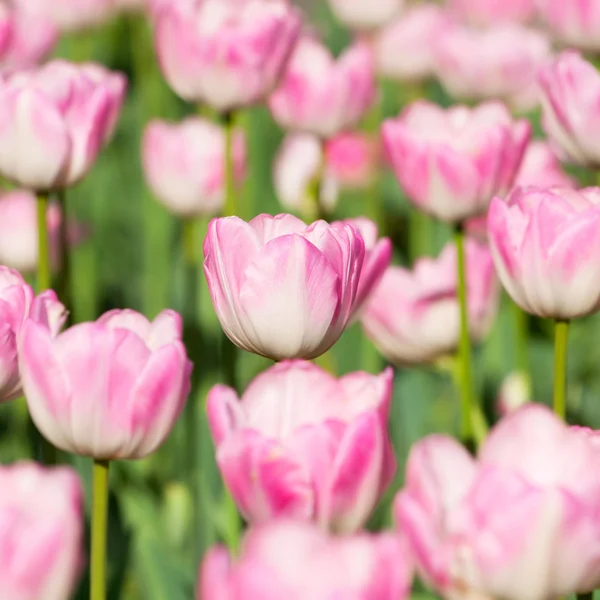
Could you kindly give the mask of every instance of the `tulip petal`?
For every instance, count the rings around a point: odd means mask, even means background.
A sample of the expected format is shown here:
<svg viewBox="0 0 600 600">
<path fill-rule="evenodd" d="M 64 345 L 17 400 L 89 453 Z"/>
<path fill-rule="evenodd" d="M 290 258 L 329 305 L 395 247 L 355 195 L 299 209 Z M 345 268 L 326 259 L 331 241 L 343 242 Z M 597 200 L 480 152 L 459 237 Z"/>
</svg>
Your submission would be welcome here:
<svg viewBox="0 0 600 600">
<path fill-rule="evenodd" d="M 245 416 L 237 394 L 234 389 L 223 385 L 215 385 L 209 392 L 207 399 L 207 413 L 209 426 L 215 445 L 219 446 L 227 436 L 245 424 Z"/>
</svg>

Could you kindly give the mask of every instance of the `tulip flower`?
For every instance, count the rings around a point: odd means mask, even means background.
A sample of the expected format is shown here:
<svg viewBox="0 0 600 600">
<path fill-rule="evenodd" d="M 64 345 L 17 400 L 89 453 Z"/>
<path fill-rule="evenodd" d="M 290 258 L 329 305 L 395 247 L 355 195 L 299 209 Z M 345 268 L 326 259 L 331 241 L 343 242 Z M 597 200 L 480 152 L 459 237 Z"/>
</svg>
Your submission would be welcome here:
<svg viewBox="0 0 600 600">
<path fill-rule="evenodd" d="M 205 102 L 222 113 L 260 102 L 275 86 L 299 35 L 301 24 L 299 13 L 284 0 L 194 0 L 196 1 L 164 3 L 155 10 L 155 44 L 161 68 L 169 84 L 178 95 L 191 102 Z"/>
<path fill-rule="evenodd" d="M 361 322 L 366 333 L 386 358 L 399 365 L 430 363 L 458 350 L 460 329 L 456 247 L 449 243 L 436 260 L 426 257 L 417 260 L 412 271 L 394 265 L 388 268 L 379 284 L 371 295 L 361 315 Z M 469 314 L 468 322 L 472 338 L 476 341 L 482 340 L 489 331 L 496 314 L 498 297 L 498 289 L 492 260 L 488 248 L 472 240 L 466 240 L 466 250 L 467 290 Z"/>
<path fill-rule="evenodd" d="M 506 24 L 483 30 L 472 29 L 462 26 L 448 27 L 442 31 L 435 43 L 436 72 L 442 84 L 450 95 L 462 101 L 503 100 L 518 112 L 530 111 L 538 105 L 540 100 L 540 92 L 537 78 L 539 70 L 550 60 L 551 50 L 550 40 L 541 32 L 515 24 Z"/>
<path fill-rule="evenodd" d="M 379 534 L 362 533 L 351 537 L 331 537 L 312 525 L 286 520 L 279 520 L 252 529 L 246 534 L 240 556 L 232 560 L 224 547 L 216 547 L 209 551 L 201 567 L 196 598 L 200 600 L 265 600 L 269 599 L 330 600 L 336 598 L 380 600 L 406 600 L 410 594 L 413 566 L 404 543 L 396 536 L 389 533 Z"/>
<path fill-rule="evenodd" d="M 365 244 L 365 256 L 357 293 L 354 312 L 356 317 L 378 285 L 390 264 L 393 249 L 391 240 L 386 237 L 378 239 L 378 229 L 376 223 L 364 217 L 358 217 L 344 221 L 359 231 Z"/>
<path fill-rule="evenodd" d="M 425 3 L 415 5 L 402 12 L 399 17 L 383 28 L 376 34 L 374 42 L 375 67 L 378 74 L 389 79 L 407 82 L 421 81 L 435 75 L 435 56 L 433 40 L 437 40 L 444 30 L 451 25 L 447 11 L 434 4 Z"/>
<path fill-rule="evenodd" d="M 0 121 L 0 173 L 9 180 L 33 190 L 46 192 L 73 185 L 82 179 L 91 167 L 107 139 L 122 101 L 126 83 L 123 75 L 88 65 L 77 65 L 57 60 L 35 70 L 5 75 L 0 79 L 0 111 L 3 117 Z"/>
<path fill-rule="evenodd" d="M 497 409 L 501 416 L 505 416 L 531 401 L 531 384 L 529 375 L 521 371 L 513 371 L 504 379 L 501 385 L 496 402 Z"/>
<path fill-rule="evenodd" d="M 270 97 L 269 104 L 273 117 L 283 128 L 303 131 L 327 139 L 357 124 L 371 106 L 375 98 L 374 66 L 372 53 L 366 43 L 358 42 L 343 52 L 336 61 L 325 46 L 313 38 L 305 36 L 298 43 L 279 87 Z"/>
<path fill-rule="evenodd" d="M 0 263 L 28 274 L 35 272 L 38 261 L 38 234 L 36 197 L 33 193 L 23 190 L 16 190 L 0 193 Z M 60 240 L 63 217 L 60 205 L 51 202 L 48 207 L 46 223 L 49 239 L 50 264 L 55 271 L 60 265 Z M 67 223 L 67 233 L 69 245 L 78 245 L 86 236 L 86 230 L 80 223 Z"/>
<path fill-rule="evenodd" d="M 512 187 L 530 136 L 530 124 L 524 120 L 513 121 L 505 107 L 497 102 L 484 103 L 473 109 L 461 106 L 444 109 L 426 101 L 418 101 L 407 108 L 398 118 L 385 121 L 382 130 L 383 140 L 398 181 L 417 208 L 442 220 L 455 223 L 485 212 L 493 195 L 505 193 Z"/>
<path fill-rule="evenodd" d="M 379 141 L 363 133 L 357 132 L 346 132 L 329 139 L 325 144 L 325 164 L 342 189 L 366 189 L 376 180 L 380 156 Z"/>
<path fill-rule="evenodd" d="M 535 0 L 449 0 L 449 8 L 453 11 L 461 18 L 470 22 L 471 24 L 479 26 L 494 26 L 500 23 L 514 22 L 521 23 L 528 22 L 534 17 L 535 11 Z"/>
<path fill-rule="evenodd" d="M 34 463 L 21 462 L 8 466 L 0 466 L 0 488 L 4 491 L 0 496 L 0 555 L 3 559 L 0 563 L 0 597 L 4 600 L 67 600 L 73 597 L 82 561 L 83 519 L 83 501 L 81 485 L 75 472 L 68 468 L 45 469 Z"/>
<path fill-rule="evenodd" d="M 387 431 L 387 423 L 392 393 L 393 374 L 390 368 L 378 376 L 357 372 L 337 379 L 316 365 L 303 361 L 286 361 L 272 367 L 255 378 L 240 399 L 233 389 L 220 385 L 213 387 L 207 399 L 208 420 L 217 450 L 217 461 L 224 480 L 241 512 L 250 522 L 263 522 L 278 516 L 314 520 L 322 527 L 341 532 L 352 532 L 362 527 L 395 473 L 395 457 Z"/>
<path fill-rule="evenodd" d="M 586 430 L 566 426 L 544 406 L 530 404 L 508 415 L 494 428 L 475 459 L 456 441 L 444 435 L 431 435 L 413 446 L 408 461 L 405 487 L 395 499 L 395 520 L 408 541 L 422 579 L 446 598 L 502 598 L 506 600 L 547 600 L 590 591 L 600 585 L 600 523 L 597 517 L 600 506 L 600 480 L 597 467 L 600 456 L 600 446 Z"/>
<path fill-rule="evenodd" d="M 37 17 L 41 17 L 52 22 L 61 30 L 67 32 L 74 32 L 96 27 L 102 24 L 115 14 L 115 0 L 53 0 L 49 2 L 45 0 L 13 0 L 16 8 Z"/>
<path fill-rule="evenodd" d="M 540 81 L 542 90 L 543 128 L 554 145 L 561 151 L 565 158 L 579 165 L 596 168 L 600 165 L 600 146 L 596 129 L 600 130 L 598 115 L 598 104 L 600 100 L 600 77 L 595 66 L 584 60 L 576 51 L 565 51 L 551 64 L 540 72 Z"/>
<path fill-rule="evenodd" d="M 566 46 L 578 48 L 586 51 L 595 52 L 600 51 L 600 3 L 596 0 L 578 0 L 566 2 L 562 0 L 536 0 L 538 14 L 549 26 L 554 36 Z"/>
<path fill-rule="evenodd" d="M 31 320 L 50 337 L 56 336 L 63 324 L 66 316 L 65 308 L 58 300 L 54 292 L 50 290 L 46 291 L 35 297 L 32 289 L 24 280 L 18 272 L 5 266 L 0 266 L 0 329 L 2 333 L 2 348 L 0 354 L 0 402 L 11 400 L 22 394 L 21 380 L 17 358 L 19 345 L 25 320 Z"/>
<path fill-rule="evenodd" d="M 175 214 L 184 217 L 192 217 L 202 215 L 214 215 L 222 210 L 225 197 L 225 133 L 222 127 L 200 118 L 189 118 L 178 124 L 173 124 L 156 120 L 149 123 L 146 128 L 142 144 L 142 159 L 146 180 L 159 201 Z M 242 131 L 236 131 L 233 147 L 233 159 L 235 179 L 238 183 L 242 181 L 245 173 L 245 139 Z"/>
<path fill-rule="evenodd" d="M 342 24 L 351 29 L 360 31 L 376 29 L 389 23 L 403 7 L 405 2 L 404 0 L 380 0 L 375 3 L 368 0 L 329 0 L 329 4 L 334 15 Z"/>
<path fill-rule="evenodd" d="M 353 313 L 364 256 L 364 243 L 360 234 L 351 226 L 339 223 L 330 225 L 320 220 L 309 226 L 295 217 L 284 214 L 279 216 L 260 215 L 247 223 L 236 217 L 212 219 L 204 244 L 204 267 L 214 307 L 222 327 L 232 342 L 242 349 L 277 360 L 288 358 L 314 358 L 326 352 L 339 338 Z"/>
</svg>

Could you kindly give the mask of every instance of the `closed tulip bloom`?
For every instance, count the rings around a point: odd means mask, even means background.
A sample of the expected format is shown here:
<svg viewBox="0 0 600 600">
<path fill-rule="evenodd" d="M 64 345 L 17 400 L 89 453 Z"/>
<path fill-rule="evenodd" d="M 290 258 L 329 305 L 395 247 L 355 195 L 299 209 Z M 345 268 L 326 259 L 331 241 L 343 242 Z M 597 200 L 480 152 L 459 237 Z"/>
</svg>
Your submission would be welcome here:
<svg viewBox="0 0 600 600">
<path fill-rule="evenodd" d="M 283 207 L 302 214 L 313 209 L 312 204 L 314 200 L 311 187 L 315 185 L 316 179 L 320 178 L 319 193 L 319 202 L 322 209 L 327 212 L 333 212 L 337 204 L 339 196 L 339 183 L 333 176 L 325 161 L 325 155 L 322 142 L 316 136 L 305 133 L 290 133 L 285 138 L 275 158 L 273 169 L 273 182 L 277 196 Z"/>
<path fill-rule="evenodd" d="M 212 219 L 204 244 L 204 268 L 217 316 L 227 336 L 240 348 L 277 360 L 288 358 L 314 358 L 326 352 L 339 338 L 353 313 L 364 256 L 364 243 L 361 235 L 350 225 L 318 221 L 309 226 L 292 215 L 283 214 L 278 216 L 260 215 L 247 223 L 236 217 Z"/>
<path fill-rule="evenodd" d="M 515 188 L 506 201 L 497 197 L 492 201 L 488 217 L 488 236 L 499 278 L 510 296 L 523 310 L 538 316 L 564 320 L 584 316 L 600 309 L 600 264 L 597 259 L 600 248 L 600 188 L 589 188 L 577 191 L 564 188 L 532 188 Z"/>
<path fill-rule="evenodd" d="M 403 542 L 391 533 L 375 534 L 363 533 L 348 537 L 332 537 L 309 524 L 284 519 L 250 529 L 244 538 L 238 559 L 232 559 L 224 547 L 216 547 L 209 551 L 202 565 L 196 599 L 203 600 L 273 600 L 286 598 L 296 600 L 332 600 L 336 598 L 380 600 L 404 600 L 409 597 L 413 571 L 412 561 Z"/>
<path fill-rule="evenodd" d="M 600 2 L 596 0 L 571 0 L 567 2 L 560 0 L 536 0 L 538 13 L 541 17 L 550 27 L 554 36 L 560 40 L 564 45 L 581 49 L 586 51 L 597 52 L 600 48 Z"/>
<path fill-rule="evenodd" d="M 146 127 L 142 143 L 142 159 L 146 181 L 157 198 L 162 203 L 172 212 L 183 217 L 190 217 L 202 215 L 213 215 L 220 212 L 224 204 L 225 188 L 225 133 L 222 127 L 204 119 L 191 117 L 177 124 L 156 120 L 149 123 Z M 235 133 L 233 148 L 233 161 L 235 178 L 238 183 L 242 182 L 245 172 L 245 139 L 242 130 Z"/>
<path fill-rule="evenodd" d="M 323 138 L 329 138 L 358 123 L 373 103 L 376 91 L 374 77 L 374 67 L 372 53 L 365 42 L 357 42 L 343 52 L 336 61 L 327 47 L 315 39 L 305 36 L 298 43 L 279 87 L 270 97 L 269 104 L 272 114 L 277 122 L 284 128 L 308 132 Z"/>
<path fill-rule="evenodd" d="M 155 11 L 155 45 L 162 70 L 169 84 L 180 97 L 193 102 L 204 102 L 222 112 L 228 111 L 260 102 L 275 86 L 286 64 L 300 32 L 301 22 L 298 11 L 285 0 L 193 0 L 195 1 L 165 3 Z"/>
<path fill-rule="evenodd" d="M 0 155 L 0 173 L 15 183 L 34 190 L 46 191 L 64 188 L 80 181 L 90 169 L 109 136 L 122 101 L 126 83 L 123 75 L 88 65 L 75 65 L 58 59 L 36 70 L 17 72 L 0 78 Z M 107 74 L 101 79 L 101 71 Z"/>
<path fill-rule="evenodd" d="M 562 153 L 567 160 L 580 165 L 595 168 L 600 167 L 600 143 L 597 138 L 600 133 L 600 122 L 598 108 L 600 100 L 600 77 L 594 65 L 586 61 L 576 51 L 565 51 L 550 65 L 540 72 L 540 80 L 542 91 L 542 126 L 552 142 Z"/>
<path fill-rule="evenodd" d="M 551 59 L 551 43 L 543 33 L 514 24 L 506 24 L 483 30 L 478 30 L 460 26 L 449 27 L 444 30 L 435 44 L 436 50 L 436 72 L 442 84 L 450 95 L 460 100 L 502 100 L 521 113 L 536 108 L 540 101 L 540 92 L 538 82 L 538 71 Z"/>
<path fill-rule="evenodd" d="M 357 315 L 377 287 L 389 266 L 392 256 L 392 242 L 388 237 L 378 238 L 378 228 L 376 223 L 365 217 L 358 217 L 344 221 L 360 232 L 365 244 L 365 256 L 355 303 L 355 316 Z"/>
<path fill-rule="evenodd" d="M 421 577 L 446 598 L 502 598 L 508 600 L 544 600 L 592 590 L 600 584 L 600 524 L 597 517 L 600 506 L 600 478 L 597 467 L 600 456 L 600 446 L 586 430 L 568 427 L 545 406 L 530 404 L 506 416 L 494 429 L 480 450 L 477 461 L 454 439 L 440 435 L 430 436 L 413 446 L 408 460 L 405 489 L 395 499 L 396 522 L 408 540 Z"/>
<path fill-rule="evenodd" d="M 35 297 L 33 290 L 24 280 L 18 272 L 5 266 L 0 266 L 0 337 L 2 341 L 0 353 L 0 402 L 11 400 L 22 394 L 21 380 L 18 363 L 18 348 L 25 320 L 31 319 L 51 337 L 57 335 L 64 322 L 66 315 L 64 307 L 58 300 L 55 293 L 51 290 L 45 291 Z"/>
<path fill-rule="evenodd" d="M 47 330 L 31 319 L 23 326 L 19 358 L 24 390 L 32 419 L 42 434 L 57 447 L 63 450 L 100 459 L 124 459 L 141 458 L 153 452 L 168 436 L 185 403 L 190 387 L 191 364 L 181 341 L 182 325 L 179 315 L 169 310 L 161 312 L 152 323 L 140 314 L 129 310 L 116 310 L 107 313 L 95 322 L 78 324 L 53 339 Z"/>
<path fill-rule="evenodd" d="M 208 420 L 217 450 L 217 461 L 225 482 L 243 515 L 251 522 L 264 522 L 280 516 L 316 521 L 321 527 L 345 533 L 357 530 L 364 524 L 394 475 L 396 462 L 387 427 L 393 380 L 391 368 L 377 376 L 356 372 L 337 379 L 319 367 L 307 361 L 286 361 L 272 367 L 255 378 L 240 399 L 233 389 L 220 385 L 213 387 L 207 399 Z"/>
<path fill-rule="evenodd" d="M 342 189 L 364 189 L 369 187 L 377 177 L 380 155 L 379 140 L 366 134 L 358 132 L 344 132 L 328 140 L 325 144 L 325 165 Z"/>
<path fill-rule="evenodd" d="M 36 271 L 38 259 L 37 197 L 33 193 L 23 190 L 0 192 L 0 263 L 18 270 L 22 273 L 31 274 Z M 62 218 L 62 212 L 60 206 L 55 203 L 50 203 L 47 210 L 46 226 L 48 231 L 50 262 L 53 269 L 57 269 L 60 265 L 60 241 Z M 68 242 L 73 245 L 80 243 L 86 236 L 87 232 L 81 224 L 69 221 L 67 235 Z"/>
<path fill-rule="evenodd" d="M 115 0 L 53 0 L 49 2 L 45 0 L 13 0 L 17 8 L 21 9 L 33 15 L 50 20 L 63 31 L 68 32 L 78 31 L 98 26 L 103 23 L 115 13 Z"/>
<path fill-rule="evenodd" d="M 34 463 L 21 462 L 8 466 L 0 466 L 0 488 L 4 491 L 0 496 L 0 557 L 0 597 L 4 600 L 68 600 L 73 595 L 82 563 L 83 524 L 84 518 L 82 489 L 75 471 L 65 468 L 46 469 Z"/>
<path fill-rule="evenodd" d="M 449 0 L 448 5 L 459 17 L 470 22 L 471 24 L 481 26 L 494 26 L 500 23 L 511 22 L 516 22 L 523 23 L 532 20 L 535 14 L 535 4 L 534 0 Z"/>
<path fill-rule="evenodd" d="M 329 4 L 334 15 L 340 22 L 349 28 L 355 30 L 369 30 L 378 28 L 385 25 L 391 21 L 404 5 L 404 0 L 380 0 L 377 2 L 371 2 L 368 0 L 329 0 Z"/>
<path fill-rule="evenodd" d="M 374 40 L 375 66 L 377 73 L 382 76 L 394 80 L 411 82 L 424 80 L 434 75 L 435 71 L 435 42 L 445 29 L 451 26 L 447 11 L 435 4 L 426 3 L 413 6 L 401 13 L 399 17 L 378 32 Z"/>
<path fill-rule="evenodd" d="M 413 203 L 423 211 L 446 222 L 460 222 L 469 217 L 485 213 L 492 197 L 496 194 L 506 193 L 512 186 L 530 137 L 531 128 L 526 120 L 513 121 L 504 105 L 494 102 L 484 103 L 472 109 L 460 105 L 445 109 L 426 101 L 418 101 L 407 108 L 398 118 L 385 121 L 382 130 L 384 144 L 399 183 Z"/>
<path fill-rule="evenodd" d="M 412 270 L 394 266 L 388 268 L 381 281 L 372 294 L 361 316 L 361 322 L 367 335 L 390 361 L 400 365 L 430 363 L 456 351 L 459 343 L 460 328 L 456 256 L 455 244 L 448 244 L 437 259 L 423 258 L 417 260 Z M 467 240 L 466 247 L 467 286 L 470 334 L 475 341 L 479 341 L 488 333 L 496 314 L 498 298 L 498 289 L 492 259 L 487 248 L 473 240 Z"/>
</svg>

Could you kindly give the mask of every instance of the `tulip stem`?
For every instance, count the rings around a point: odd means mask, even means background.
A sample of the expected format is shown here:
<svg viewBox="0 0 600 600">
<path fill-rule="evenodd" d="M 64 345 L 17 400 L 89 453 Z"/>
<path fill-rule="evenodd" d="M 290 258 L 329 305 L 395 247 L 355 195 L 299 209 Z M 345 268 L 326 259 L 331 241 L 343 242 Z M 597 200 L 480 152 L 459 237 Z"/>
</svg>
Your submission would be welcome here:
<svg viewBox="0 0 600 600">
<path fill-rule="evenodd" d="M 38 238 L 38 254 L 37 277 L 37 286 L 38 292 L 51 288 L 51 276 L 49 254 L 48 233 L 47 224 L 48 194 L 39 194 L 37 201 L 37 216 Z"/>
<path fill-rule="evenodd" d="M 553 404 L 555 413 L 563 419 L 566 419 L 566 390 L 567 368 L 567 348 L 569 321 L 555 320 L 555 341 L 554 364 L 554 381 Z"/>
<path fill-rule="evenodd" d="M 62 303 L 69 309 L 71 302 L 70 298 L 71 272 L 71 266 L 69 246 L 68 213 L 65 190 L 62 190 L 57 193 L 57 199 L 61 209 L 61 216 L 59 242 L 59 253 L 61 269 L 60 282 L 59 297 Z"/>
<path fill-rule="evenodd" d="M 475 397 L 472 378 L 471 361 L 471 344 L 468 323 L 468 302 L 465 251 L 465 235 L 462 225 L 457 225 L 455 233 L 455 239 L 457 254 L 458 288 L 460 315 L 459 367 L 459 382 L 461 402 L 461 436 L 468 445 L 474 441 L 474 423 Z"/>
<path fill-rule="evenodd" d="M 431 250 L 432 226 L 431 218 L 417 207 L 411 205 L 409 209 L 409 248 L 411 261 L 414 262 L 418 257 L 429 254 Z"/>
<path fill-rule="evenodd" d="M 91 563 L 90 600 L 106 600 L 106 551 L 107 541 L 108 505 L 109 461 L 94 459 L 93 468 L 93 495 L 92 518 Z"/>
<path fill-rule="evenodd" d="M 237 204 L 237 198 L 234 171 L 234 153 L 233 149 L 234 141 L 234 113 L 230 111 L 223 114 L 223 119 L 225 134 L 225 155 L 224 159 L 225 163 L 224 167 L 225 181 L 225 205 L 224 212 L 225 216 L 239 216 L 243 218 L 245 215 L 238 215 L 239 208 Z"/>
</svg>

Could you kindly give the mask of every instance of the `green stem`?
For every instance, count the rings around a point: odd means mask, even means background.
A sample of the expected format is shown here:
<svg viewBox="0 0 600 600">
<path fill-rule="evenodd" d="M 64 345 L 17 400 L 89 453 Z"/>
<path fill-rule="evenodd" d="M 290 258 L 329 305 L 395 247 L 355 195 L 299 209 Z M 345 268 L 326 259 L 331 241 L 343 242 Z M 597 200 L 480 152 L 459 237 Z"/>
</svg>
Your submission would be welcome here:
<svg viewBox="0 0 600 600">
<path fill-rule="evenodd" d="M 106 600 L 106 558 L 108 515 L 108 493 L 109 471 L 109 461 L 95 459 L 93 465 L 93 495 L 92 518 L 91 563 L 90 600 Z"/>
<path fill-rule="evenodd" d="M 566 390 L 567 368 L 567 346 L 569 322 L 567 321 L 555 320 L 555 340 L 554 363 L 554 383 L 553 404 L 555 413 L 562 418 L 566 419 Z"/>
<path fill-rule="evenodd" d="M 239 216 L 243 218 L 246 215 L 240 215 L 237 201 L 237 197 L 235 181 L 233 145 L 234 145 L 234 112 L 226 112 L 223 117 L 223 121 L 225 133 L 225 205 L 224 212 L 225 216 Z"/>
<path fill-rule="evenodd" d="M 465 234 L 461 225 L 456 227 L 455 240 L 457 252 L 458 286 L 460 313 L 460 335 L 459 350 L 460 372 L 459 380 L 461 404 L 461 436 L 466 442 L 471 442 L 473 438 L 473 431 L 472 412 L 475 402 L 471 366 L 471 345 L 468 324 L 468 305 L 465 251 Z"/>
<path fill-rule="evenodd" d="M 416 207 L 411 205 L 409 208 L 409 245 L 410 257 L 413 262 L 420 256 L 427 255 L 431 252 L 432 240 L 432 221 L 429 216 Z"/>
<path fill-rule="evenodd" d="M 59 256 L 61 268 L 60 277 L 59 291 L 58 295 L 63 304 L 69 309 L 71 305 L 70 293 L 71 277 L 71 259 L 69 245 L 69 232 L 68 211 L 66 199 L 66 192 L 62 190 L 57 193 L 57 199 L 61 209 L 61 219 L 59 241 Z"/>
<path fill-rule="evenodd" d="M 37 282 L 38 292 L 51 288 L 51 275 L 47 223 L 48 195 L 39 193 L 37 203 L 38 249 Z"/>
</svg>

